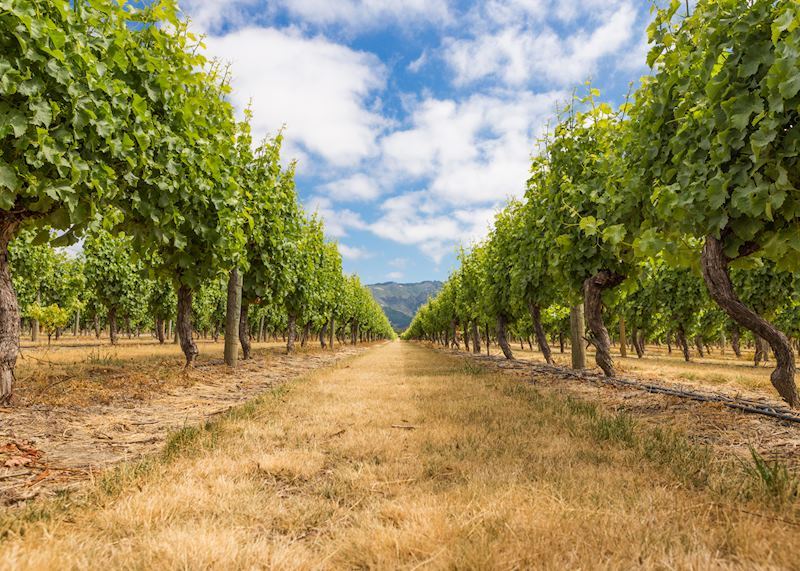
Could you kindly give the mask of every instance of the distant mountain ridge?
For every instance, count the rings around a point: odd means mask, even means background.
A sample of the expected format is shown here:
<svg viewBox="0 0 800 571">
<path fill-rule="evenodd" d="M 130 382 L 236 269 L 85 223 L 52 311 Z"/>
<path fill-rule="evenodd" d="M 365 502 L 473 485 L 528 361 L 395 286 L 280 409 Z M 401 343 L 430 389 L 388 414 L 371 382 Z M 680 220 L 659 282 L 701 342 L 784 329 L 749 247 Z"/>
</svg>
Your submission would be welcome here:
<svg viewBox="0 0 800 571">
<path fill-rule="evenodd" d="M 371 290 L 373 296 L 383 309 L 395 329 L 401 331 L 408 327 L 420 306 L 427 302 L 429 298 L 435 296 L 441 289 L 444 283 L 437 281 L 425 281 L 416 283 L 407 283 L 385 282 L 366 286 Z"/>
</svg>

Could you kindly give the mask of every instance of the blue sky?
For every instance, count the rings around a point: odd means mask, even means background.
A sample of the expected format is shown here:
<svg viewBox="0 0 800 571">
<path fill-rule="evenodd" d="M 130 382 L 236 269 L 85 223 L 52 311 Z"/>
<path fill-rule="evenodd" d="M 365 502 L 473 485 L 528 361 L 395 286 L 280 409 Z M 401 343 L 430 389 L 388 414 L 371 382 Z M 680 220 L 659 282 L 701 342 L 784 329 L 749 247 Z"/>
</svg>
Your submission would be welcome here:
<svg viewBox="0 0 800 571">
<path fill-rule="evenodd" d="M 488 0 L 481 2 L 446 0 L 182 0 L 182 9 L 192 18 L 194 30 L 207 35 L 208 55 L 230 62 L 233 75 L 233 102 L 240 111 L 252 100 L 254 132 L 261 137 L 286 127 L 285 156 L 299 160 L 297 186 L 305 207 L 323 216 L 329 238 L 339 241 L 346 271 L 358 272 L 364 282 L 443 280 L 454 266 L 456 250 L 486 236 L 495 211 L 511 196 L 522 196 L 536 140 L 574 90 L 590 79 L 609 101 L 621 103 L 630 83 L 646 73 L 646 31 L 651 3 L 645 0 Z"/>
</svg>

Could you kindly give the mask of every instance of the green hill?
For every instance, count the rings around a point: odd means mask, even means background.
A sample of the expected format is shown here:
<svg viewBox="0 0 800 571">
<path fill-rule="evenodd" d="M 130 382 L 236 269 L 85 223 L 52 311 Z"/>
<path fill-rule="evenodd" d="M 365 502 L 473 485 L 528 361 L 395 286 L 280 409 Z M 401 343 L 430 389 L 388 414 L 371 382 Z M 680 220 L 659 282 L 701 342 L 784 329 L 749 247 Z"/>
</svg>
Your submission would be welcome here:
<svg viewBox="0 0 800 571">
<path fill-rule="evenodd" d="M 392 282 L 381 283 L 366 286 L 371 290 L 374 297 L 381 306 L 395 329 L 401 331 L 407 328 L 416 313 L 417 309 L 427 301 L 429 297 L 436 295 L 440 290 L 443 284 L 438 281 L 425 281 L 419 283 L 403 284 Z"/>
</svg>

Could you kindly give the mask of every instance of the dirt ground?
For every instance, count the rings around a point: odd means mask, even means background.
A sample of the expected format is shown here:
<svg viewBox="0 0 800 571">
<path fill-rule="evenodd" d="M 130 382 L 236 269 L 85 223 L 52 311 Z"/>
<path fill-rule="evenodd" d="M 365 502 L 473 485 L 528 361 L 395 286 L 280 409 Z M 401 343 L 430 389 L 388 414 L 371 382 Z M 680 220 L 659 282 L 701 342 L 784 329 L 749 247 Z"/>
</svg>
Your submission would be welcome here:
<svg viewBox="0 0 800 571">
<path fill-rule="evenodd" d="M 49 496 L 81 486 L 110 465 L 135 459 L 159 450 L 171 432 L 186 426 L 198 425 L 264 392 L 274 386 L 363 351 L 366 347 L 339 346 L 335 352 L 308 347 L 289 357 L 280 342 L 255 344 L 253 360 L 242 362 L 234 372 L 222 363 L 223 343 L 200 342 L 201 357 L 195 369 L 184 371 L 181 350 L 173 344 L 160 345 L 150 340 L 123 340 L 119 347 L 111 347 L 90 337 L 52 345 L 22 348 L 14 407 L 0 409 L 0 502 L 10 506 L 42 495 Z"/>
<path fill-rule="evenodd" d="M 276 570 L 401 569 L 405 570 L 630 569 L 796 569 L 800 548 L 797 543 L 800 515 L 797 496 L 785 487 L 771 487 L 723 454 L 686 444 L 682 435 L 659 431 L 605 409 L 615 407 L 611 397 L 602 405 L 571 397 L 572 382 L 514 377 L 468 357 L 458 358 L 408 342 L 385 344 L 338 365 L 321 369 L 226 416 L 196 435 L 167 460 L 150 462 L 146 471 L 109 474 L 116 484 L 112 491 L 102 487 L 82 501 L 35 503 L 24 521 L 8 527 L 0 544 L 0 569 L 263 569 Z M 686 414 L 714 418 L 715 412 L 698 407 Z M 679 409 L 673 407 L 662 420 L 668 428 Z M 740 419 L 726 412 L 731 424 Z"/>
</svg>

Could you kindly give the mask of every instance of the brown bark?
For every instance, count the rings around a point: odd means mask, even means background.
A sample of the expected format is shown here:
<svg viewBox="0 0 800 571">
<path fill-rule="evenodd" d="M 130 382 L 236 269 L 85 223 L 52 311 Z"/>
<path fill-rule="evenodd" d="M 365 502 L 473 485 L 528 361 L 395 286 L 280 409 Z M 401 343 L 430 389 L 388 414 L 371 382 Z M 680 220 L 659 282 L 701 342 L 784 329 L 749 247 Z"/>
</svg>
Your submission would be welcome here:
<svg viewBox="0 0 800 571">
<path fill-rule="evenodd" d="M 668 349 L 668 354 L 672 355 L 672 334 L 669 330 L 666 334 L 666 342 Z"/>
<path fill-rule="evenodd" d="M 728 271 L 730 260 L 725 253 L 722 242 L 712 236 L 707 236 L 702 253 L 701 262 L 703 276 L 711 296 L 732 319 L 767 341 L 775 354 L 776 366 L 771 375 L 771 382 L 785 401 L 793 408 L 800 406 L 800 399 L 795 382 L 796 365 L 792 348 L 787 337 L 772 324 L 742 303 L 734 291 Z"/>
<path fill-rule="evenodd" d="M 117 318 L 116 309 L 117 308 L 113 307 L 108 310 L 108 314 L 107 318 L 108 320 L 110 341 L 112 345 L 117 345 L 118 343 Z"/>
<path fill-rule="evenodd" d="M 10 404 L 13 395 L 14 373 L 19 348 L 20 326 L 18 303 L 12 280 L 8 263 L 8 244 L 13 237 L 18 225 L 17 223 L 5 223 L 0 230 L 0 404 L 6 406 Z"/>
<path fill-rule="evenodd" d="M 507 317 L 502 314 L 497 317 L 497 335 L 498 343 L 506 359 L 513 360 L 514 358 L 513 353 L 507 339 L 506 331 L 507 323 Z"/>
<path fill-rule="evenodd" d="M 769 346 L 767 342 L 762 338 L 756 335 L 755 340 L 754 366 L 757 367 L 762 363 L 766 364 L 769 359 Z"/>
<path fill-rule="evenodd" d="M 631 343 L 637 355 L 637 358 L 642 358 L 644 353 L 642 345 L 640 341 L 641 337 L 640 333 L 637 327 L 632 327 Z"/>
<path fill-rule="evenodd" d="M 251 345 L 248 320 L 249 307 L 249 303 L 243 300 L 241 304 L 239 323 L 239 342 L 242 348 L 243 360 L 247 360 L 251 358 Z"/>
<path fill-rule="evenodd" d="M 703 358 L 705 357 L 705 353 L 702 340 L 699 336 L 695 336 L 695 345 L 697 350 L 700 357 Z"/>
<path fill-rule="evenodd" d="M 330 330 L 329 343 L 330 347 L 332 350 L 335 348 L 334 343 L 336 326 L 335 323 L 335 318 L 336 317 L 332 316 L 330 322 Z"/>
<path fill-rule="evenodd" d="M 452 343 L 452 347 L 456 349 L 460 349 L 460 345 L 458 339 L 458 320 L 455 318 L 451 319 L 452 339 L 451 338 Z"/>
<path fill-rule="evenodd" d="M 738 326 L 734 326 L 731 330 L 731 345 L 735 355 L 737 358 L 741 358 L 740 333 Z"/>
<path fill-rule="evenodd" d="M 320 345 L 322 349 L 326 349 L 327 348 L 326 341 L 326 333 L 328 325 L 328 323 L 326 323 L 320 328 L 319 333 L 319 337 Z"/>
<path fill-rule="evenodd" d="M 473 354 L 481 354 L 481 340 L 478 326 L 477 321 L 472 321 L 472 332 Z"/>
<path fill-rule="evenodd" d="M 294 352 L 295 348 L 296 328 L 296 324 L 297 318 L 296 313 L 290 312 L 288 318 L 287 345 L 287 353 L 290 354 Z"/>
<path fill-rule="evenodd" d="M 536 340 L 540 350 L 546 362 L 551 365 L 554 363 L 551 351 L 541 320 L 541 310 L 540 306 L 529 302 L 528 307 L 533 323 Z"/>
<path fill-rule="evenodd" d="M 489 325 L 487 322 L 485 325 L 485 332 L 486 346 L 487 356 L 491 355 L 490 354 L 490 342 Z"/>
<path fill-rule="evenodd" d="M 683 325 L 681 324 L 677 327 L 676 336 L 676 340 L 683 353 L 685 361 L 689 362 L 691 357 L 690 352 Z"/>
<path fill-rule="evenodd" d="M 301 347 L 305 347 L 310 334 L 311 323 L 309 321 L 304 327 L 301 340 Z"/>
<path fill-rule="evenodd" d="M 192 306 L 193 292 L 192 288 L 184 284 L 179 287 L 177 294 L 178 301 L 177 306 L 177 317 L 176 330 L 178 334 L 180 345 L 186 359 L 186 368 L 192 367 L 199 351 L 192 335 L 193 331 L 192 324 Z"/>
<path fill-rule="evenodd" d="M 34 343 L 38 342 L 40 329 L 40 325 L 38 320 L 32 318 L 31 323 L 31 339 Z M 37 292 L 36 300 L 36 304 L 41 304 L 41 296 L 40 292 Z M 6 252 L 7 250 L 7 244 L 6 246 Z"/>
<path fill-rule="evenodd" d="M 158 340 L 160 344 L 165 344 L 165 327 L 164 320 L 159 318 L 160 319 L 156 319 L 156 335 Z"/>
<path fill-rule="evenodd" d="M 580 304 L 571 308 L 570 319 L 571 349 L 571 355 L 572 369 L 581 370 L 586 368 L 586 348 L 584 343 L 585 327 L 583 308 Z"/>
<path fill-rule="evenodd" d="M 602 315 L 602 291 L 618 286 L 625 277 L 603 269 L 593 276 L 585 280 L 583 286 L 585 299 L 584 301 L 585 315 L 588 326 L 592 333 L 592 341 L 596 350 L 596 363 L 602 369 L 606 376 L 611 377 L 615 376 L 613 358 L 610 351 L 611 342 L 609 334 L 605 326 Z"/>
<path fill-rule="evenodd" d="M 469 336 L 468 325 L 465 321 L 463 324 L 463 336 L 465 348 L 465 351 L 468 352 L 470 351 L 470 341 Z"/>
<path fill-rule="evenodd" d="M 620 356 L 623 358 L 627 358 L 627 340 L 626 323 L 624 318 L 620 318 L 619 321 L 620 350 Z"/>
</svg>

